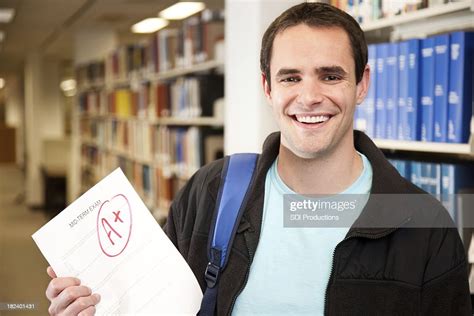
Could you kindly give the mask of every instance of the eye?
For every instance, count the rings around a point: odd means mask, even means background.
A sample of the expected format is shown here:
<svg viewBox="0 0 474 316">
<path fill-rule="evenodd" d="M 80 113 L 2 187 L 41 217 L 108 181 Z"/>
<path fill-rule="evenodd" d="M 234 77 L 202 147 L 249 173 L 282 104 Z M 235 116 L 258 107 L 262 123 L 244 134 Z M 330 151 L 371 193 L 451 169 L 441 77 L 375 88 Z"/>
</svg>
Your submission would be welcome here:
<svg viewBox="0 0 474 316">
<path fill-rule="evenodd" d="M 294 76 L 292 77 L 283 78 L 279 81 L 282 82 L 291 83 L 295 83 L 300 81 L 300 78 Z"/>
<path fill-rule="evenodd" d="M 342 79 L 339 76 L 335 75 L 327 75 L 322 79 L 325 81 L 336 81 Z"/>
</svg>

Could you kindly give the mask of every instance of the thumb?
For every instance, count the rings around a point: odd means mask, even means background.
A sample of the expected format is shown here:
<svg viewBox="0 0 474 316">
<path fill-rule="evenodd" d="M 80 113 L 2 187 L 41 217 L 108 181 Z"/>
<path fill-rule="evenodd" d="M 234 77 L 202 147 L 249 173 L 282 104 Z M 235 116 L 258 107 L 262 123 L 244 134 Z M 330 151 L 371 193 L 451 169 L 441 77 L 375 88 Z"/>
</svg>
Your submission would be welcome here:
<svg viewBox="0 0 474 316">
<path fill-rule="evenodd" d="M 55 272 L 54 271 L 51 266 L 48 266 L 47 269 L 47 274 L 52 278 L 57 278 L 57 276 Z"/>
</svg>

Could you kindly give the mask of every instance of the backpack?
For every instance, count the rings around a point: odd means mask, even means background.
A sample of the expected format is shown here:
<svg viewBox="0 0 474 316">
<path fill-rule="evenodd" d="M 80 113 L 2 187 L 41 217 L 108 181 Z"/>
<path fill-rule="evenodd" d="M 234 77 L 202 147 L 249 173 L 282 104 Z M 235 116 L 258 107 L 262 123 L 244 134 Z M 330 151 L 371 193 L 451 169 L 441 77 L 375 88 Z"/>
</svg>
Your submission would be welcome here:
<svg viewBox="0 0 474 316">
<path fill-rule="evenodd" d="M 249 196 L 249 189 L 253 180 L 258 154 L 244 153 L 246 154 L 236 154 L 225 157 L 224 163 L 213 219 L 211 225 L 208 243 L 208 264 L 205 272 L 206 288 L 198 315 L 203 316 L 212 316 L 215 312 L 217 297 L 218 280 L 221 272 L 225 269 L 235 235 Z"/>
</svg>

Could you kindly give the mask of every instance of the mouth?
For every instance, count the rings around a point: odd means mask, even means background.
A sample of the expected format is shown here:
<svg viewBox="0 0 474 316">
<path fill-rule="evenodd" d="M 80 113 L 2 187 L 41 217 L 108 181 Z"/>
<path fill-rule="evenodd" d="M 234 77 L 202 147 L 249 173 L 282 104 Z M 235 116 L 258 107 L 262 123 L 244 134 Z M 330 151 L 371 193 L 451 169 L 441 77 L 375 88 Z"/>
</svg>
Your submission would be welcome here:
<svg viewBox="0 0 474 316">
<path fill-rule="evenodd" d="M 334 115 L 328 114 L 296 114 L 294 115 L 290 115 L 290 116 L 297 125 L 306 128 L 319 128 L 325 125 L 330 121 L 333 116 Z"/>
</svg>

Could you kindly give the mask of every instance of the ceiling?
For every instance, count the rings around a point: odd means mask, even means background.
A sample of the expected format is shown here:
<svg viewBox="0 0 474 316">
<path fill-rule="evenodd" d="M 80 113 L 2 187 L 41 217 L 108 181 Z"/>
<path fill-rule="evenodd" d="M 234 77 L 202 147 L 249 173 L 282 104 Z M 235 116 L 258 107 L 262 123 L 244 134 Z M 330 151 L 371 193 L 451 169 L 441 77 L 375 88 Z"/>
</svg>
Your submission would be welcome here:
<svg viewBox="0 0 474 316">
<path fill-rule="evenodd" d="M 28 53 L 37 52 L 56 58 L 67 60 L 72 58 L 74 33 L 82 27 L 107 26 L 116 30 L 119 35 L 128 36 L 130 26 L 144 18 L 156 16 L 158 12 L 177 1 L 175 0 L 0 0 L 0 7 L 14 8 L 16 12 L 13 21 L 7 24 L 0 24 L 0 29 L 6 33 L 5 39 L 0 46 L 0 73 L 16 72 L 22 70 L 24 58 Z M 210 8 L 224 8 L 224 0 L 202 0 Z"/>
</svg>

